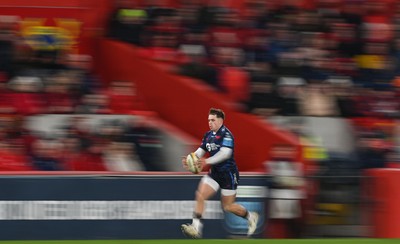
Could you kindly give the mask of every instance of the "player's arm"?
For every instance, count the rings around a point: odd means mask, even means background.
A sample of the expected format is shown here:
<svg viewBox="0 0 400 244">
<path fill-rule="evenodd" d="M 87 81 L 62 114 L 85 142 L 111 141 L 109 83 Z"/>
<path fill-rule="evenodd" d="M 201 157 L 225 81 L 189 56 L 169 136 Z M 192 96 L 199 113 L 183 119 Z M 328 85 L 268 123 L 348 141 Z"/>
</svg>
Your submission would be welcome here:
<svg viewBox="0 0 400 244">
<path fill-rule="evenodd" d="M 213 156 L 206 159 L 205 158 L 205 163 L 210 165 L 217 164 L 226 160 L 230 158 L 233 152 L 233 151 L 231 148 L 227 147 L 221 147 L 219 151 L 214 155 Z"/>
<path fill-rule="evenodd" d="M 194 152 L 195 154 L 198 158 L 202 158 L 206 153 L 206 151 L 202 148 L 200 147 Z"/>
</svg>

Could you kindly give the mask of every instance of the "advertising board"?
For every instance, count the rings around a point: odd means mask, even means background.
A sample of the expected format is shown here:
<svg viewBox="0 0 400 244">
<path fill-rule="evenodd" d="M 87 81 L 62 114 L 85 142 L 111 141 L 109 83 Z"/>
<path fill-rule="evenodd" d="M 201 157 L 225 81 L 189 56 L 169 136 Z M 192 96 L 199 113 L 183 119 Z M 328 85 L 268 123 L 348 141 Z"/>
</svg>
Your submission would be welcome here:
<svg viewBox="0 0 400 244">
<path fill-rule="evenodd" d="M 4 176 L 0 177 L 2 188 L 0 192 L 0 235 L 2 240 L 33 239 L 176 239 L 184 238 L 180 229 L 180 225 L 191 221 L 194 202 L 194 193 L 201 175 L 174 174 L 162 175 L 92 175 L 22 176 Z M 247 229 L 246 221 L 238 217 L 229 215 L 225 218 L 219 202 L 219 195 L 207 202 L 207 209 L 204 215 L 204 238 L 228 238 L 233 236 L 246 234 Z M 256 236 L 262 236 L 265 222 L 265 207 L 267 191 L 265 184 L 267 178 L 261 175 L 253 176 L 242 176 L 237 201 L 252 210 L 258 211 L 262 217 L 256 232 Z M 24 235 L 20 234 L 24 229 Z"/>
</svg>

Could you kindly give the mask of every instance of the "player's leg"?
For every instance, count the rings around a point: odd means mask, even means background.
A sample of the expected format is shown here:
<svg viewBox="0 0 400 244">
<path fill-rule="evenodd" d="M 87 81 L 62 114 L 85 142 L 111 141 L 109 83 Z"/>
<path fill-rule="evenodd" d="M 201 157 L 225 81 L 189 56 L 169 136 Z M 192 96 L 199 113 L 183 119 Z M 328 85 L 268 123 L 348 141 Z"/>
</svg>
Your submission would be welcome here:
<svg viewBox="0 0 400 244">
<path fill-rule="evenodd" d="M 181 226 L 183 233 L 188 236 L 194 238 L 200 238 L 202 235 L 202 216 L 204 212 L 205 208 L 205 201 L 209 199 L 219 190 L 219 186 L 217 182 L 207 175 L 202 178 L 199 184 L 196 194 L 195 200 L 196 200 L 193 216 L 192 223 L 190 224 L 185 224 Z"/>
<path fill-rule="evenodd" d="M 222 189 L 221 192 L 221 202 L 222 208 L 225 212 L 229 212 L 241 217 L 245 218 L 248 212 L 245 207 L 235 202 L 236 198 L 236 190 L 230 190 Z"/>
<path fill-rule="evenodd" d="M 202 216 L 203 213 L 205 209 L 205 201 L 209 199 L 216 194 L 216 193 L 219 189 L 219 186 L 217 182 L 213 179 L 207 175 L 205 175 L 200 182 L 198 188 L 196 192 L 196 196 L 195 201 L 196 199 L 195 211 L 194 209 L 195 214 Z"/>
<path fill-rule="evenodd" d="M 248 222 L 248 235 L 252 235 L 255 231 L 257 227 L 258 220 L 259 218 L 258 213 L 248 211 L 246 208 L 239 204 L 235 202 L 236 196 L 236 191 L 232 190 L 221 189 L 221 204 L 224 211 L 232 213 L 240 217 L 245 218 Z"/>
<path fill-rule="evenodd" d="M 221 204 L 224 211 L 232 213 L 243 218 L 247 219 L 248 223 L 248 235 L 252 235 L 255 231 L 257 227 L 257 223 L 259 218 L 258 213 L 254 212 L 250 212 L 243 206 L 237 203 L 236 202 L 236 197 L 237 189 L 239 178 L 239 172 L 235 169 L 229 172 L 226 172 L 222 178 L 221 176 Z"/>
</svg>

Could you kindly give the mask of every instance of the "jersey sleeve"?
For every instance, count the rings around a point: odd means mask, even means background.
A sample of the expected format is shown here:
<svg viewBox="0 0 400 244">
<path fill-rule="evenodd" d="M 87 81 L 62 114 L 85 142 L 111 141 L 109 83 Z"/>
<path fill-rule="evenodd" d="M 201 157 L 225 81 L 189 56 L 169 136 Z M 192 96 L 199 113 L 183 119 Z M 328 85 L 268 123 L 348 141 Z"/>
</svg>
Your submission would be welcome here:
<svg viewBox="0 0 400 244">
<path fill-rule="evenodd" d="M 230 158 L 233 152 L 232 148 L 222 147 L 216 154 L 211 157 L 210 157 L 206 159 L 206 163 L 211 165 L 216 164 L 217 164 L 226 160 Z"/>
<path fill-rule="evenodd" d="M 221 147 L 227 147 L 232 149 L 234 146 L 234 139 L 230 132 L 226 132 L 223 137 L 221 145 Z"/>
</svg>

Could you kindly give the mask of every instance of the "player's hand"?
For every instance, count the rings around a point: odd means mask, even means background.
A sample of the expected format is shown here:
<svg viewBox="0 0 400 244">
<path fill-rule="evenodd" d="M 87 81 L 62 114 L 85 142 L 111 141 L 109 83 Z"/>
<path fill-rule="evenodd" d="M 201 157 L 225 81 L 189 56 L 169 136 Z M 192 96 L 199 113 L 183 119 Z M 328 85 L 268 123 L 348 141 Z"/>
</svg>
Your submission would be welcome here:
<svg viewBox="0 0 400 244">
<path fill-rule="evenodd" d="M 182 161 L 182 165 L 185 170 L 188 170 L 188 168 L 186 160 L 186 156 L 182 156 L 182 160 L 180 161 Z"/>
<path fill-rule="evenodd" d="M 201 159 L 197 160 L 197 162 L 196 162 L 198 167 L 201 169 L 203 169 L 206 165 L 205 158 L 199 158 Z"/>
</svg>

